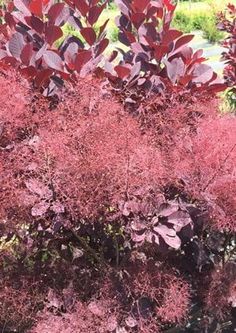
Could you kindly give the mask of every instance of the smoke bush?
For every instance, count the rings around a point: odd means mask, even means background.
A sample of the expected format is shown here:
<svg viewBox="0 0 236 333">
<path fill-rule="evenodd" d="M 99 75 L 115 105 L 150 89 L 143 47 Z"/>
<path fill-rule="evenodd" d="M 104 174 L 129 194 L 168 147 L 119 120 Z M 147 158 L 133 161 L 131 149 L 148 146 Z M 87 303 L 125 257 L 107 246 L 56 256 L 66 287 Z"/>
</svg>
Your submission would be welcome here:
<svg viewBox="0 0 236 333">
<path fill-rule="evenodd" d="M 230 283 L 221 285 L 222 279 L 214 272 L 220 263 L 224 268 L 226 262 L 232 262 L 234 257 L 235 207 L 236 182 L 235 177 L 236 154 L 235 143 L 235 116 L 218 116 L 216 98 L 207 102 L 204 96 L 194 104 L 185 99 L 183 104 L 178 96 L 174 97 L 167 106 L 159 96 L 143 100 L 137 113 L 129 113 L 100 80 L 89 77 L 79 80 L 75 87 L 67 83 L 60 103 L 45 99 L 28 89 L 24 81 L 12 72 L 5 72 L 0 78 L 4 93 L 0 97 L 1 132 L 0 137 L 0 175 L 1 179 L 0 198 L 1 266 L 2 279 L 15 278 L 17 272 L 25 277 L 29 275 L 42 284 L 45 297 L 43 315 L 33 332 L 86 330 L 90 332 L 122 331 L 136 332 L 164 331 L 173 325 L 184 326 L 188 318 L 190 326 L 200 331 L 204 325 L 204 314 L 214 317 L 215 290 L 220 289 L 227 299 L 221 302 L 225 320 L 232 321 L 230 315 L 234 297 L 235 278 L 231 279 Z M 201 308 L 204 301 L 206 306 L 199 324 L 191 321 L 194 303 Z M 202 283 L 212 275 L 212 288 Z M 6 315 L 7 325 L 14 326 L 10 320 Z M 15 94 L 9 89 L 11 81 Z"/>
<path fill-rule="evenodd" d="M 17 326 L 17 329 L 22 330 L 29 329 L 35 321 L 35 316 L 43 302 L 43 298 L 38 289 L 37 285 L 29 284 L 26 285 L 26 281 L 20 282 L 22 281 L 15 281 L 15 285 L 12 285 L 11 281 L 2 281 L 0 285 L 0 295 L 1 299 L 0 306 L 0 325 L 8 330 L 12 329 L 14 331 Z"/>
<path fill-rule="evenodd" d="M 206 302 L 206 306 L 209 310 L 214 311 L 216 316 L 225 317 L 227 309 L 231 306 L 235 307 L 235 276 L 236 266 L 233 262 L 225 264 L 224 268 L 220 267 L 216 267 L 215 271 L 212 273 L 211 280 L 208 293 L 205 302 Z"/>
<path fill-rule="evenodd" d="M 173 154 L 176 168 L 175 170 L 176 176 L 184 181 L 189 192 L 196 198 L 203 199 L 208 203 L 211 208 L 211 213 L 212 217 L 215 221 L 217 228 L 228 230 L 235 231 L 235 197 L 236 189 L 235 185 L 236 139 L 234 130 L 236 123 L 235 117 L 229 116 L 222 117 L 218 116 L 213 119 L 207 119 L 201 122 L 198 127 L 196 132 L 192 135 L 187 134 L 175 149 Z"/>
</svg>

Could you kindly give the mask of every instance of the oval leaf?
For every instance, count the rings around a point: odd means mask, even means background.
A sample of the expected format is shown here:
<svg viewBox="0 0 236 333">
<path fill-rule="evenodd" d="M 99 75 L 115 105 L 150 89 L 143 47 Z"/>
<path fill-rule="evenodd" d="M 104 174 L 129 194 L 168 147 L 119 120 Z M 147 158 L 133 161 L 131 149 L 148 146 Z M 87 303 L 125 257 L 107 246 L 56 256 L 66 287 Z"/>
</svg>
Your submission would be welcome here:
<svg viewBox="0 0 236 333">
<path fill-rule="evenodd" d="M 63 36 L 63 33 L 61 28 L 57 26 L 50 26 L 46 28 L 45 34 L 46 40 L 49 45 L 51 45 L 56 41 Z"/>
<path fill-rule="evenodd" d="M 16 32 L 12 37 L 9 42 L 8 45 L 9 50 L 12 56 L 18 59 L 20 59 L 21 53 L 23 49 L 25 44 L 23 36 L 18 32 Z"/>
<path fill-rule="evenodd" d="M 82 35 L 88 44 L 91 46 L 95 43 L 96 39 L 96 34 L 93 28 L 89 27 L 81 29 L 81 31 L 80 31 Z"/>
<path fill-rule="evenodd" d="M 59 71 L 63 71 L 63 62 L 59 55 L 52 51 L 48 50 L 43 54 L 43 58 L 45 62 L 48 66 L 50 68 Z"/>
</svg>

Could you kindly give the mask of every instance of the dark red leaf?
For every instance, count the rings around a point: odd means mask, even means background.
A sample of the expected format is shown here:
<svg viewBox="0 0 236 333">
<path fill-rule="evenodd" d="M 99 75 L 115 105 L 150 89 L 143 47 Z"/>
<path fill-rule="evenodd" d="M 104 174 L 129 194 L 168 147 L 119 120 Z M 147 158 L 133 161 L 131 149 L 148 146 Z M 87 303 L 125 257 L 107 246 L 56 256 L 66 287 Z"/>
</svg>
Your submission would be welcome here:
<svg viewBox="0 0 236 333">
<path fill-rule="evenodd" d="M 28 16 L 30 17 L 25 17 L 25 20 L 28 25 L 37 32 L 37 33 L 42 34 L 44 30 L 44 24 L 42 20 L 34 16 Z"/>
<path fill-rule="evenodd" d="M 175 51 L 175 52 L 185 45 L 189 43 L 194 37 L 194 35 L 185 35 L 181 37 L 176 41 L 175 46 L 173 51 Z"/>
<path fill-rule="evenodd" d="M 118 53 L 115 49 L 110 56 L 108 61 L 111 62 L 113 62 L 116 58 L 118 54 Z"/>
<path fill-rule="evenodd" d="M 46 42 L 50 45 L 51 45 L 56 41 L 63 36 L 63 33 L 61 28 L 57 26 L 50 26 L 46 28 L 45 34 Z"/>
<path fill-rule="evenodd" d="M 9 2 L 7 5 L 7 11 L 11 13 L 14 9 L 14 3 L 13 2 Z"/>
<path fill-rule="evenodd" d="M 167 52 L 168 52 L 169 48 L 167 45 L 159 45 L 161 46 L 157 46 L 155 49 L 155 56 L 156 60 L 160 61 Z"/>
<path fill-rule="evenodd" d="M 35 82 L 34 80 L 36 87 L 41 87 L 45 82 L 46 81 L 47 81 L 52 74 L 54 72 L 50 69 L 47 69 L 43 70 L 37 73 L 36 77 L 35 78 Z"/>
<path fill-rule="evenodd" d="M 180 84 L 184 86 L 188 85 L 188 83 L 192 80 L 193 76 L 194 75 L 186 75 L 182 77 L 181 77 L 179 81 Z"/>
<path fill-rule="evenodd" d="M 84 50 L 80 52 L 79 52 L 76 58 L 75 63 L 75 68 L 79 73 L 83 66 L 83 65 L 87 63 L 92 57 L 92 52 L 88 50 Z"/>
<path fill-rule="evenodd" d="M 143 22 L 144 22 L 146 17 L 144 13 L 133 13 L 131 16 L 131 20 L 135 27 L 138 29 Z"/>
<path fill-rule="evenodd" d="M 104 24 L 100 27 L 99 32 L 99 38 L 101 36 L 105 29 L 109 21 L 109 19 L 107 19 Z"/>
<path fill-rule="evenodd" d="M 96 54 L 96 56 L 100 56 L 98 55 L 102 54 L 109 44 L 109 40 L 107 39 L 103 39 L 99 44 L 97 47 Z"/>
<path fill-rule="evenodd" d="M 85 0 L 74 0 L 75 5 L 77 9 L 78 9 L 82 16 L 86 16 L 89 10 L 89 6 L 87 4 Z"/>
<path fill-rule="evenodd" d="M 31 0 L 29 4 L 29 9 L 31 12 L 33 14 L 40 17 L 42 16 L 43 4 L 43 2 L 39 0 Z"/>
<path fill-rule="evenodd" d="M 128 76 L 129 76 L 131 71 L 130 70 L 130 69 L 121 65 L 118 65 L 114 68 L 119 77 L 119 78 L 123 79 Z"/>
<path fill-rule="evenodd" d="M 211 84 L 207 87 L 207 89 L 208 91 L 214 93 L 216 93 L 224 91 L 227 87 L 227 85 L 222 83 L 218 83 L 214 84 L 215 83 Z"/>
<path fill-rule="evenodd" d="M 96 34 L 93 28 L 89 27 L 81 29 L 81 34 L 89 45 L 91 46 L 95 43 L 96 39 Z"/>
<path fill-rule="evenodd" d="M 36 76 L 37 72 L 38 71 L 34 68 L 36 67 L 30 66 L 28 66 L 28 67 L 20 69 L 20 73 L 26 77 L 31 80 Z"/>
<path fill-rule="evenodd" d="M 133 3 L 133 7 L 139 12 L 143 12 L 146 8 L 147 6 L 150 2 L 150 0 L 134 0 Z"/>
<path fill-rule="evenodd" d="M 172 4 L 172 0 L 164 0 L 164 3 L 166 7 L 168 10 L 169 11 L 174 11 L 176 6 Z"/>
<path fill-rule="evenodd" d="M 48 16 L 51 24 L 52 23 L 54 24 L 56 20 L 63 10 L 65 6 L 64 3 L 57 3 L 53 5 L 52 5 L 48 12 Z"/>
<path fill-rule="evenodd" d="M 88 16 L 88 21 L 91 26 L 92 26 L 96 23 L 104 8 L 104 5 L 100 6 L 101 7 L 96 6 L 92 7 L 89 11 Z"/>
<path fill-rule="evenodd" d="M 33 44 L 31 43 L 29 43 L 25 45 L 21 53 L 21 56 L 20 56 L 23 63 L 28 66 L 30 63 L 30 61 L 32 56 L 33 48 Z"/>
<path fill-rule="evenodd" d="M 7 11 L 4 17 L 5 21 L 7 24 L 11 29 L 15 27 L 16 25 L 16 23 L 14 17 L 9 13 Z"/>
<path fill-rule="evenodd" d="M 164 32 L 164 35 L 162 41 L 163 44 L 167 44 L 171 42 L 172 42 L 178 38 L 183 35 L 183 33 L 177 30 L 171 29 L 166 32 Z"/>
</svg>

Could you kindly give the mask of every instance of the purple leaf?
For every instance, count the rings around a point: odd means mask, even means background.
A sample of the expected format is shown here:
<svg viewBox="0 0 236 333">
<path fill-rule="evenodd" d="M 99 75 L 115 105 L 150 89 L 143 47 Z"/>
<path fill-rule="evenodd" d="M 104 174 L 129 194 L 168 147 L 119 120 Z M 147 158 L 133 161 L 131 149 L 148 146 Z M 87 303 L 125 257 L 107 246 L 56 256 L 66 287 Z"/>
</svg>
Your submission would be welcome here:
<svg viewBox="0 0 236 333">
<path fill-rule="evenodd" d="M 16 32 L 9 41 L 8 46 L 10 52 L 12 56 L 13 56 L 17 59 L 20 59 L 21 53 L 23 49 L 25 44 L 23 36 L 18 32 Z"/>
<path fill-rule="evenodd" d="M 50 204 L 44 201 L 42 201 L 36 204 L 32 207 L 31 212 L 32 216 L 38 217 L 42 216 L 46 213 L 50 206 Z"/>
<path fill-rule="evenodd" d="M 163 217 L 167 217 L 172 214 L 178 211 L 179 207 L 180 206 L 176 203 L 165 203 L 161 204 L 161 205 L 159 209 L 158 215 Z"/>
<path fill-rule="evenodd" d="M 183 77 L 185 70 L 185 65 L 182 59 L 180 58 L 175 58 L 170 62 L 166 60 L 164 62 L 166 66 L 168 78 L 170 79 L 173 84 L 175 84 L 182 75 Z"/>
<path fill-rule="evenodd" d="M 175 212 L 168 217 L 168 223 L 173 224 L 175 228 L 176 231 L 180 231 L 181 229 L 187 225 L 192 223 L 192 220 L 188 213 L 183 211 L 179 211 Z"/>
<path fill-rule="evenodd" d="M 164 225 L 160 225 L 153 228 L 155 232 L 159 234 L 163 239 L 166 244 L 175 249 L 179 249 L 181 245 L 181 241 L 179 237 L 176 235 L 176 231 L 173 229 L 171 229 Z"/>
<path fill-rule="evenodd" d="M 63 204 L 62 205 L 59 201 L 55 201 L 55 203 L 54 201 L 51 207 L 51 210 L 56 214 L 64 213 L 65 212 L 65 208 Z"/>
<path fill-rule="evenodd" d="M 146 235 L 144 231 L 141 235 L 134 233 L 131 234 L 131 237 L 133 241 L 138 243 L 143 242 L 145 241 L 146 237 Z"/>
<path fill-rule="evenodd" d="M 25 4 L 23 0 L 15 0 L 13 1 L 16 8 L 21 12 L 27 16 L 31 16 L 31 12 Z"/>
<path fill-rule="evenodd" d="M 202 84 L 206 83 L 212 79 L 214 73 L 212 68 L 209 66 L 205 64 L 201 64 L 197 66 L 193 72 L 194 77 L 193 82 L 197 83 L 201 83 Z"/>
<path fill-rule="evenodd" d="M 63 71 L 63 62 L 62 60 L 58 54 L 52 51 L 47 50 L 43 55 L 43 58 L 45 62 L 48 66 L 50 68 L 59 71 Z"/>
<path fill-rule="evenodd" d="M 39 50 L 36 54 L 35 59 L 36 61 L 42 58 L 43 54 L 46 52 L 47 48 L 47 43 L 45 42 L 44 44 Z"/>
</svg>

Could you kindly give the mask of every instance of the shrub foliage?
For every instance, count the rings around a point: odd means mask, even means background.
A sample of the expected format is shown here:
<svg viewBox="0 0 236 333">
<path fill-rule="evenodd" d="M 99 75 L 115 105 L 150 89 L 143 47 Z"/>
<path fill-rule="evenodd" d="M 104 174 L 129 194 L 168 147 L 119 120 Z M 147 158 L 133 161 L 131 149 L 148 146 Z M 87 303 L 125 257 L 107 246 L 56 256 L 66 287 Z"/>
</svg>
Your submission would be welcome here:
<svg viewBox="0 0 236 333">
<path fill-rule="evenodd" d="M 235 58 L 236 50 L 235 52 L 236 36 L 236 22 L 235 18 L 236 14 L 236 8 L 233 4 L 229 4 L 226 11 L 219 15 L 219 19 L 220 23 L 218 25 L 219 29 L 228 33 L 227 38 L 224 40 L 223 45 L 227 50 L 222 54 L 222 59 L 226 65 L 224 71 L 224 77 L 227 84 L 230 88 L 228 92 L 228 95 L 231 106 L 234 108 L 236 107 L 236 62 Z"/>
<path fill-rule="evenodd" d="M 214 93 L 223 87 L 211 69 L 203 63 L 200 51 L 194 52 L 185 44 L 193 37 L 169 28 L 175 7 L 170 1 L 117 1 L 122 13 L 116 22 L 120 29 L 120 38 L 129 48 L 118 64 L 109 59 L 105 60 L 103 69 L 97 66 L 107 42 L 105 36 L 105 25 L 95 32 L 94 25 L 106 3 L 95 1 L 15 1 L 7 6 L 2 27 L 0 118 L 0 295 L 0 326 L 2 330 L 37 333 L 42 332 L 134 333 L 167 332 L 231 332 L 235 323 L 235 285 L 236 151 L 235 116 L 218 114 L 218 99 Z M 79 27 L 81 38 L 66 37 L 57 48 L 58 31 L 68 22 Z M 43 79 L 41 87 L 45 94 L 55 94 L 54 84 L 64 79 L 60 100 L 45 98 L 36 87 L 38 78 L 42 74 Z M 33 59 L 40 51 L 37 45 L 47 40 L 39 62 L 24 64 L 22 56 L 23 49 L 31 49 Z M 54 57 L 44 58 L 48 51 L 58 56 L 65 71 L 54 68 Z M 43 30 L 39 34 L 29 23 L 41 21 Z M 18 37 L 25 44 L 16 58 L 13 50 L 19 46 Z M 82 67 L 73 68 L 73 61 L 78 58 Z M 76 55 L 68 65 L 69 54 Z M 37 73 L 31 76 L 31 65 Z M 83 62 L 85 53 L 90 56 Z M 70 16 L 64 21 L 65 12 Z M 51 34 L 45 33 L 50 26 Z"/>
</svg>

